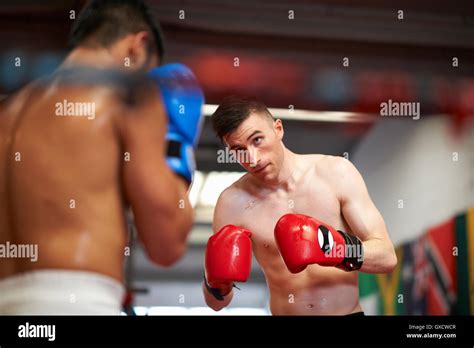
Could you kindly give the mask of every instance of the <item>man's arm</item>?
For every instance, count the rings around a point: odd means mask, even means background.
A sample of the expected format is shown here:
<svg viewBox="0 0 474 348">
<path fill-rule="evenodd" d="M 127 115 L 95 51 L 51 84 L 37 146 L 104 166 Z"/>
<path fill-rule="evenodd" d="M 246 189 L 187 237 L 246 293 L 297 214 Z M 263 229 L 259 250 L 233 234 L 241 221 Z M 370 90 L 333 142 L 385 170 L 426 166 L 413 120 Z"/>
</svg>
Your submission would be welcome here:
<svg viewBox="0 0 474 348">
<path fill-rule="evenodd" d="M 149 94 L 141 100 L 138 106 L 128 106 L 119 123 L 121 132 L 124 152 L 129 154 L 129 160 L 124 160 L 123 169 L 123 177 L 126 196 L 132 207 L 135 223 L 139 237 L 143 243 L 148 256 L 155 263 L 165 266 L 169 266 L 176 262 L 184 253 L 186 249 L 186 240 L 192 226 L 192 208 L 187 195 L 187 183 L 168 168 L 165 157 L 165 133 L 167 128 L 165 112 L 157 88 L 151 83 L 147 90 Z"/>
<path fill-rule="evenodd" d="M 214 233 L 218 232 L 221 228 L 228 224 L 233 223 L 231 219 L 232 219 L 230 212 L 232 213 L 231 200 L 227 198 L 231 195 L 231 189 L 233 188 L 229 187 L 221 193 L 215 207 L 213 221 L 212 229 Z M 211 308 L 216 311 L 218 311 L 225 307 L 229 305 L 233 297 L 233 292 L 232 288 L 228 295 L 223 296 L 223 301 L 218 300 L 207 290 L 206 286 L 203 281 L 203 286 L 202 286 L 206 304 Z"/>
<path fill-rule="evenodd" d="M 337 180 L 338 194 L 341 204 L 343 217 L 350 227 L 352 232 L 355 236 L 359 237 L 362 242 L 364 250 L 364 261 L 360 271 L 368 273 L 390 273 L 396 266 L 397 262 L 397 258 L 384 221 L 380 213 L 372 201 L 370 197 L 362 176 L 351 162 L 342 158 L 335 158 L 334 168 Z"/>
</svg>

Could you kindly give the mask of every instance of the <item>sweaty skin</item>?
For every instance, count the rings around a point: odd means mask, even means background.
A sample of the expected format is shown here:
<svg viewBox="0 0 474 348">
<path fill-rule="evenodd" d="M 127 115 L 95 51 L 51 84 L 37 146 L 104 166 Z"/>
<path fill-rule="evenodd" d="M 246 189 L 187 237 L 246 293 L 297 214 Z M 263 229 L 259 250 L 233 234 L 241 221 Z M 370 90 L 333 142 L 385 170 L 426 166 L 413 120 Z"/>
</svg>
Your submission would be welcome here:
<svg viewBox="0 0 474 348">
<path fill-rule="evenodd" d="M 396 257 L 383 220 L 370 198 L 361 176 L 350 162 L 340 157 L 317 155 L 299 155 L 291 152 L 281 143 L 282 133 L 280 120 L 274 130 L 268 130 L 260 117 L 251 117 L 227 140 L 229 144 L 240 142 L 239 148 L 249 138 L 246 149 L 250 154 L 251 165 L 243 164 L 249 172 L 222 193 L 216 206 L 213 227 L 214 233 L 227 224 L 234 224 L 252 231 L 253 253 L 264 273 L 270 294 L 270 309 L 273 315 L 345 315 L 362 310 L 359 301 L 358 272 L 348 272 L 332 267 L 324 267 L 316 264 L 310 265 L 302 272 L 295 274 L 289 272 L 277 248 L 274 236 L 274 225 L 283 214 L 292 213 L 309 215 L 336 228 L 359 237 L 364 243 L 364 264 L 360 271 L 374 273 L 390 272 L 396 264 Z M 233 291 L 222 301 L 217 301 L 204 291 L 207 304 L 218 311 L 229 303 L 233 296 Z M 251 136 L 257 130 L 262 131 L 255 136 L 264 138 L 256 141 Z M 272 167 L 278 168 L 275 172 Z"/>
<path fill-rule="evenodd" d="M 0 258 L 0 279 L 22 272 L 39 269 L 64 269 L 96 272 L 122 281 L 124 250 L 128 240 L 124 210 L 131 203 L 138 232 L 151 259 L 164 265 L 171 264 L 181 253 L 191 220 L 191 208 L 170 210 L 165 203 L 185 197 L 185 186 L 166 166 L 164 155 L 166 120 L 159 97 L 147 97 L 132 103 L 112 85 L 99 83 L 70 83 L 76 79 L 70 76 L 68 84 L 57 78 L 32 84 L 0 102 L 0 244 L 38 244 L 38 261 L 34 262 L 24 258 Z M 56 103 L 65 101 L 94 103 L 95 118 L 56 115 Z M 160 93 L 150 85 L 147 91 L 156 96 Z M 172 237 L 163 234 L 171 228 L 176 232 Z M 182 214 L 182 222 L 176 223 L 177 213 Z M 126 162 L 126 151 L 130 157 Z"/>
<path fill-rule="evenodd" d="M 94 88 L 56 87 L 52 86 L 30 87 L 8 100 L 2 109 L 0 120 L 2 133 L 0 181 L 8 184 L 1 187 L 7 192 L 2 192 L 0 242 L 11 241 L 20 244 L 38 244 L 39 260 L 33 263 L 23 259 L 7 259 L 1 261 L 0 274 L 2 278 L 18 272 L 44 268 L 79 269 L 99 272 L 120 280 L 123 251 L 126 243 L 126 234 L 119 175 L 120 161 L 119 153 L 120 145 L 114 124 L 117 110 L 113 106 L 113 95 L 98 87 Z M 60 117 L 55 115 L 55 102 L 64 100 L 85 100 L 95 103 L 96 120 L 88 120 L 84 117 Z M 22 100 L 28 94 L 28 100 Z M 20 156 L 15 160 L 14 154 Z"/>
</svg>

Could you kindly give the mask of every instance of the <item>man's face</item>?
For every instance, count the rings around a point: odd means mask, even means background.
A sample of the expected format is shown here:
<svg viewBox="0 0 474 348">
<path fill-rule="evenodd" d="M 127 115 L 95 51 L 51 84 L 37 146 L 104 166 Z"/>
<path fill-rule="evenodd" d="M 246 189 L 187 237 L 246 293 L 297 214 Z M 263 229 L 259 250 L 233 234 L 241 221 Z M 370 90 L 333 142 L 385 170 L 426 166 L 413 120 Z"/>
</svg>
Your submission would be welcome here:
<svg viewBox="0 0 474 348">
<path fill-rule="evenodd" d="M 252 113 L 237 129 L 224 137 L 224 142 L 245 169 L 259 181 L 271 182 L 277 178 L 280 171 L 283 160 L 283 147 L 281 141 L 283 137 L 283 127 L 280 120 L 276 120 L 275 122 L 263 115 Z"/>
</svg>

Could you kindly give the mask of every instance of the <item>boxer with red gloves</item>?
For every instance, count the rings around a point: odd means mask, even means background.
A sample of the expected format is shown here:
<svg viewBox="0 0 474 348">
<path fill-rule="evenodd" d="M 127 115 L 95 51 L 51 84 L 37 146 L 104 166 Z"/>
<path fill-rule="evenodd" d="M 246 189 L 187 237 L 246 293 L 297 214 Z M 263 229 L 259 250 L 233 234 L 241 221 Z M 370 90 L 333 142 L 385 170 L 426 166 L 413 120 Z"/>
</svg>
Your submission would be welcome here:
<svg viewBox="0 0 474 348">
<path fill-rule="evenodd" d="M 293 273 L 298 273 L 302 271 L 310 264 L 318 264 L 322 266 L 333 266 L 341 269 L 345 271 L 353 271 L 361 268 L 363 261 L 363 245 L 359 238 L 351 235 L 327 225 L 311 217 L 300 214 L 286 214 L 279 219 L 275 227 L 274 233 L 277 246 L 289 271 Z"/>
<path fill-rule="evenodd" d="M 246 279 L 235 276 L 237 271 L 246 272 L 246 268 L 240 265 L 236 270 L 228 267 L 235 262 L 228 251 L 233 249 L 230 242 L 215 243 L 220 240 L 221 228 L 230 224 L 252 232 L 251 238 L 252 252 L 264 274 L 268 288 L 271 313 L 275 315 L 344 315 L 362 313 L 359 297 L 358 272 L 375 273 L 390 273 L 397 264 L 397 258 L 382 216 L 372 201 L 362 177 L 353 164 L 344 158 L 317 154 L 300 155 L 289 150 L 283 143 L 284 130 L 282 120 L 275 120 L 264 104 L 254 99 L 238 97 L 229 97 L 222 102 L 212 116 L 213 127 L 217 135 L 235 156 L 247 173 L 222 192 L 215 207 L 212 231 L 219 232 L 210 239 L 207 254 L 220 256 L 206 259 L 208 278 L 212 273 L 208 270 L 224 266 L 230 273 L 213 278 L 211 284 L 203 285 L 205 300 L 209 307 L 219 310 L 230 304 L 233 296 L 232 283 L 238 279 Z M 218 289 L 217 298 L 212 294 Z"/>
</svg>

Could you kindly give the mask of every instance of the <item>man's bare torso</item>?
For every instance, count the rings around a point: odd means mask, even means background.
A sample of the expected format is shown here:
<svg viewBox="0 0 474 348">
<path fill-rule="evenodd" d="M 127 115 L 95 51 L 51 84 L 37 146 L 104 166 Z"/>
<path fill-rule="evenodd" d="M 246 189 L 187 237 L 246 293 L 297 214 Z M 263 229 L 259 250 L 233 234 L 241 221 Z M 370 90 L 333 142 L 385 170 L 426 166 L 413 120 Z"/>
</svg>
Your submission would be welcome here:
<svg viewBox="0 0 474 348">
<path fill-rule="evenodd" d="M 120 142 L 116 127 L 118 110 L 117 96 L 109 88 L 98 85 L 77 86 L 59 83 L 53 79 L 46 83 L 30 85 L 14 95 L 0 102 L 0 244 L 33 244 L 38 246 L 38 262 L 23 258 L 0 258 L 0 278 L 31 270 L 48 268 L 91 271 L 101 273 L 122 281 L 122 264 L 127 234 L 124 220 L 120 170 L 123 159 Z M 94 103 L 95 118 L 56 115 L 56 103 L 65 101 L 72 102 L 83 102 Z"/>
<path fill-rule="evenodd" d="M 226 193 L 226 201 L 230 199 L 235 212 L 235 221 L 231 222 L 252 231 L 253 252 L 265 275 L 270 292 L 270 305 L 273 315 L 304 315 L 347 314 L 361 310 L 358 299 L 358 272 L 348 273 L 333 267 L 324 267 L 317 265 L 310 265 L 301 273 L 293 274 L 288 271 L 277 249 L 274 237 L 274 227 L 279 218 L 286 213 L 295 213 L 309 215 L 334 227 L 351 233 L 342 216 L 336 186 L 330 177 L 331 167 L 330 156 L 312 155 L 298 156 L 295 176 L 299 178 L 288 191 L 262 189 L 248 174 L 230 187 Z"/>
</svg>

